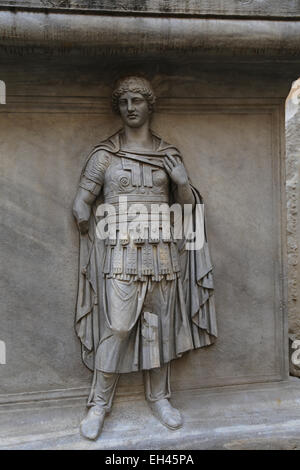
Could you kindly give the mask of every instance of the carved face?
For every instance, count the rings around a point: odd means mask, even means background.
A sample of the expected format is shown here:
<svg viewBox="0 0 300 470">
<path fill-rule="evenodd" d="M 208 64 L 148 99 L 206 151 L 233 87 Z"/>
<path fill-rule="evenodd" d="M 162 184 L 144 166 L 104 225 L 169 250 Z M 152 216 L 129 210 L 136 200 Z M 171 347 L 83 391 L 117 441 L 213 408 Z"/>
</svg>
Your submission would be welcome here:
<svg viewBox="0 0 300 470">
<path fill-rule="evenodd" d="M 147 101 L 142 94 L 128 91 L 120 96 L 119 101 L 119 108 L 121 117 L 123 121 L 127 126 L 136 128 L 141 126 L 146 123 L 149 119 L 150 113 Z"/>
</svg>

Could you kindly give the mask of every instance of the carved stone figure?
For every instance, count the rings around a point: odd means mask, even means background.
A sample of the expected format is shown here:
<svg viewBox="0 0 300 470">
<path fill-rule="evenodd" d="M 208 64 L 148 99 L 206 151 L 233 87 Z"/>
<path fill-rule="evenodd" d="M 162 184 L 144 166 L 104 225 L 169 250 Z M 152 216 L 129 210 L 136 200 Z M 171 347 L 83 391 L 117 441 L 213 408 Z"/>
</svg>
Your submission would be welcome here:
<svg viewBox="0 0 300 470">
<path fill-rule="evenodd" d="M 101 430 L 106 413 L 110 412 L 119 374 L 143 370 L 146 398 L 153 412 L 162 423 L 171 429 L 178 429 L 182 424 L 181 413 L 170 405 L 170 361 L 180 357 L 186 351 L 210 345 L 217 336 L 213 290 L 212 268 L 206 238 L 200 249 L 186 250 L 187 238 L 175 239 L 172 226 L 169 236 L 165 234 L 160 216 L 156 219 L 156 226 L 145 228 L 142 223 L 137 228 L 138 234 L 133 237 L 129 229 L 122 231 L 121 222 L 129 223 L 134 219 L 131 209 L 138 204 L 150 211 L 152 205 L 178 203 L 182 206 L 190 204 L 192 221 L 195 217 L 197 206 L 202 203 L 200 194 L 190 183 L 180 152 L 150 130 L 150 121 L 156 98 L 148 81 L 139 77 L 128 77 L 119 81 L 112 96 L 113 107 L 123 120 L 123 128 L 95 148 L 88 157 L 83 169 L 73 209 L 80 233 L 80 261 L 79 282 L 76 317 L 76 332 L 82 344 L 82 357 L 84 362 L 94 373 L 88 404 L 89 411 L 81 423 L 81 434 L 87 438 L 96 439 Z M 104 215 L 99 209 L 104 202 L 116 210 L 116 217 L 108 218 L 108 227 L 116 229 L 105 238 L 99 235 L 97 225 Z M 126 199 L 127 209 L 121 221 L 120 201 Z M 143 222 L 143 214 L 139 213 L 139 221 Z"/>
</svg>

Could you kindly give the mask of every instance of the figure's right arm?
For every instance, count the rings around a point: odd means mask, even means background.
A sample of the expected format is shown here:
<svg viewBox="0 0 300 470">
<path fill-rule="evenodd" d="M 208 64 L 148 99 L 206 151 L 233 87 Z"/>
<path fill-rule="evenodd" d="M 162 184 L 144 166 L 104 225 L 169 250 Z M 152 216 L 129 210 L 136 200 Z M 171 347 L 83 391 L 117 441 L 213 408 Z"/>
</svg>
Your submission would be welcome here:
<svg viewBox="0 0 300 470">
<path fill-rule="evenodd" d="M 73 213 L 77 223 L 80 233 L 85 234 L 88 230 L 89 219 L 91 214 L 91 208 L 97 196 L 87 190 L 79 186 L 74 202 L 73 207 Z"/>
<path fill-rule="evenodd" d="M 80 231 L 83 235 L 88 232 L 89 223 L 89 219 L 91 215 L 91 208 L 102 188 L 104 180 L 105 172 L 109 164 L 110 158 L 106 152 L 98 151 L 93 154 L 88 162 L 81 178 L 78 190 L 73 205 L 73 213 Z"/>
</svg>

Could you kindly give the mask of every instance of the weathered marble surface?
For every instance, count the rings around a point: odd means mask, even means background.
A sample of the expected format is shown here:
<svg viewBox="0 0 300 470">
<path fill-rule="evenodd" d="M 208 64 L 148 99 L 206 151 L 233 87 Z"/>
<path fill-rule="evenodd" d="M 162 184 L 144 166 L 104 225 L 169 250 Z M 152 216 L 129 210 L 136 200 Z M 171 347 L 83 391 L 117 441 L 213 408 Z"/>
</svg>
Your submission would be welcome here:
<svg viewBox="0 0 300 470">
<path fill-rule="evenodd" d="M 78 425 L 83 414 L 84 400 L 62 400 L 48 403 L 15 405 L 13 412 L 9 406 L 0 407 L 1 426 L 0 431 L 0 450 L 46 450 L 60 450 L 64 449 L 83 450 L 116 450 L 131 449 L 167 449 L 180 450 L 184 449 L 263 450 L 295 450 L 300 448 L 300 421 L 299 380 L 294 378 L 290 383 L 272 384 L 259 384 L 250 386 L 226 387 L 198 391 L 176 392 L 171 399 L 172 403 L 182 409 L 184 420 L 183 428 L 171 432 L 155 419 L 142 397 L 135 397 L 131 400 L 117 399 L 112 411 L 105 421 L 103 431 L 99 439 L 93 443 L 79 436 Z"/>
<path fill-rule="evenodd" d="M 299 60 L 300 52 L 299 36 L 300 32 L 300 23 L 295 17 L 286 22 L 281 18 L 270 21 L 264 19 L 246 20 L 238 18 L 214 18 L 146 16 L 141 21 L 133 15 L 93 15 L 82 13 L 33 11 L 0 9 L 0 19 L 1 51 L 13 54 L 18 47 L 20 55 L 30 55 L 34 53 L 45 53 L 50 56 L 79 54 L 92 56 L 134 58 L 148 57 L 163 58 L 172 57 L 177 60 L 196 57 L 207 58 L 225 57 L 231 60 L 237 56 L 256 59 L 269 57 L 293 61 Z"/>
<path fill-rule="evenodd" d="M 299 15 L 300 4 L 299 0 L 225 0 L 188 0 L 113 0 L 22 0 L 1 0 L 0 6 L 12 6 L 26 8 L 36 8 L 78 9 L 98 11 L 98 12 L 113 11 L 124 14 L 133 12 L 147 14 L 172 15 L 176 14 L 185 15 L 222 15 L 229 16 L 233 15 L 240 16 L 261 16 L 272 17 L 276 16 L 287 17 L 294 17 Z"/>
</svg>

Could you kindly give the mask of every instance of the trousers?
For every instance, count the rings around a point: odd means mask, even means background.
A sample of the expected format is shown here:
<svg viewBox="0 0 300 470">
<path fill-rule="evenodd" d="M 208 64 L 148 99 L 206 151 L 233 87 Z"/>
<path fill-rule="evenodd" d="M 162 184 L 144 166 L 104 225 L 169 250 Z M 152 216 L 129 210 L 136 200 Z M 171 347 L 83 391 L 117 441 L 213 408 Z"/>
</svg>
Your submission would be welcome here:
<svg viewBox="0 0 300 470">
<path fill-rule="evenodd" d="M 91 391 L 87 406 L 90 407 L 96 406 L 96 407 L 105 409 L 108 413 L 111 409 L 117 384 L 120 374 L 116 373 L 107 373 L 95 369 Z M 166 398 L 170 398 L 171 394 L 170 385 L 170 362 L 161 367 L 143 371 L 145 397 L 150 402 L 154 402 Z"/>
</svg>

